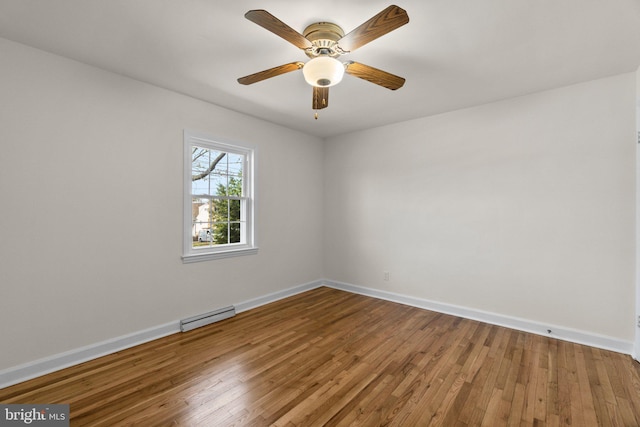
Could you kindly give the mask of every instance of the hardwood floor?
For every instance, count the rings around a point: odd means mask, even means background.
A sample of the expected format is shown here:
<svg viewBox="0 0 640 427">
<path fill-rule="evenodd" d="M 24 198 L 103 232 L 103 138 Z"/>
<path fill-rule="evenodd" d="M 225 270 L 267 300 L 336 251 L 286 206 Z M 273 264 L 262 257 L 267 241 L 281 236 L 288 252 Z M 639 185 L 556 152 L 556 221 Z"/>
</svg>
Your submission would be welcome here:
<svg viewBox="0 0 640 427">
<path fill-rule="evenodd" d="M 640 426 L 640 365 L 628 356 L 327 288 L 320 288 L 240 314 L 230 319 L 185 333 L 177 334 L 0 390 L 0 403 L 70 403 L 72 426 L 96 425 L 275 426 L 492 426 Z"/>
</svg>

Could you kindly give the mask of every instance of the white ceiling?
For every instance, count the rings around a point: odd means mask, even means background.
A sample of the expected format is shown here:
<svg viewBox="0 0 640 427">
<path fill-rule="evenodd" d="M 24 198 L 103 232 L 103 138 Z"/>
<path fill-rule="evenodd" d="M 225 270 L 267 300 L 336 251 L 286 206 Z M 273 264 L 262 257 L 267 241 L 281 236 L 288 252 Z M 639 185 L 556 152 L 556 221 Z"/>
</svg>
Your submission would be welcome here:
<svg viewBox="0 0 640 427">
<path fill-rule="evenodd" d="M 321 111 L 319 120 L 314 120 L 311 108 L 311 89 L 298 71 L 246 86 L 238 84 L 236 78 L 289 62 L 308 59 L 300 49 L 244 18 L 246 10 L 265 9 L 301 33 L 308 24 L 320 21 L 332 21 L 348 32 L 392 3 L 388 1 L 356 0 L 293 1 L 277 0 L 0 0 L 0 36 L 124 75 L 314 135 L 324 137 L 434 114 L 635 70 L 640 66 L 640 0 L 399 0 L 394 3 L 408 11 L 410 23 L 366 45 L 342 59 L 351 59 L 407 78 L 406 86 L 394 92 L 350 76 L 330 90 L 329 107 Z"/>
</svg>

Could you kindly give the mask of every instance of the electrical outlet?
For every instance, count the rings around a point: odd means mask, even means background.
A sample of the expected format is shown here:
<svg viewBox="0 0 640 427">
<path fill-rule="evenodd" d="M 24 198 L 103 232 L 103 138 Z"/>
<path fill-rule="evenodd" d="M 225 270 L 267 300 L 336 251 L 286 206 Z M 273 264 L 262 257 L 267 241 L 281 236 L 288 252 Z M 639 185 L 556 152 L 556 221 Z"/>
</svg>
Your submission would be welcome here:
<svg viewBox="0 0 640 427">
<path fill-rule="evenodd" d="M 385 281 L 389 281 L 390 279 L 390 273 L 389 271 L 385 271 L 383 272 L 384 280 Z"/>
</svg>

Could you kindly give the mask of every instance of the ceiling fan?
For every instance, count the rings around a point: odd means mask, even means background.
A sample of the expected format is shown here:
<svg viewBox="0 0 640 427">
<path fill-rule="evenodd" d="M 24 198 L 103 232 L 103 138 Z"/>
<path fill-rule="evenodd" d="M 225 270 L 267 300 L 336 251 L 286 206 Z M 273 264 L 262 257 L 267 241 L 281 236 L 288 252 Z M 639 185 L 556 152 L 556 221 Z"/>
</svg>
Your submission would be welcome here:
<svg viewBox="0 0 640 427">
<path fill-rule="evenodd" d="M 336 58 L 352 52 L 358 48 L 408 23 L 409 18 L 405 10 L 392 4 L 347 34 L 338 25 L 328 22 L 320 22 L 309 25 L 301 34 L 265 10 L 250 10 L 244 15 L 247 19 L 268 30 L 303 50 L 310 59 L 306 64 L 298 61 L 282 65 L 239 78 L 238 83 L 249 85 L 279 75 L 302 69 L 305 80 L 313 87 L 312 108 L 316 111 L 315 116 L 317 120 L 317 111 L 328 106 L 329 87 L 333 86 L 340 82 L 345 72 L 351 75 L 392 90 L 398 89 L 404 85 L 405 79 L 367 65 L 352 61 L 341 62 Z"/>
</svg>

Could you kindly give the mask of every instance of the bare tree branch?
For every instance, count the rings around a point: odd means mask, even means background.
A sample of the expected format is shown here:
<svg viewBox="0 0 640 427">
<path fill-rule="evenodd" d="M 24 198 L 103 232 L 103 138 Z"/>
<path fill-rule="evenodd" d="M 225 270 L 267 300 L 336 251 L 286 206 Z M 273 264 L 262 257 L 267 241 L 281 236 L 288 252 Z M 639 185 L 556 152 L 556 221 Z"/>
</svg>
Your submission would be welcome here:
<svg viewBox="0 0 640 427">
<path fill-rule="evenodd" d="M 209 151 L 198 147 L 194 147 L 192 151 L 192 163 L 207 153 Z"/>
<path fill-rule="evenodd" d="M 217 158 L 213 160 L 208 169 L 197 175 L 192 175 L 192 181 L 196 181 L 204 178 L 208 176 L 222 159 L 223 159 L 226 154 L 226 153 L 222 152 L 224 153 L 219 154 Z"/>
</svg>

